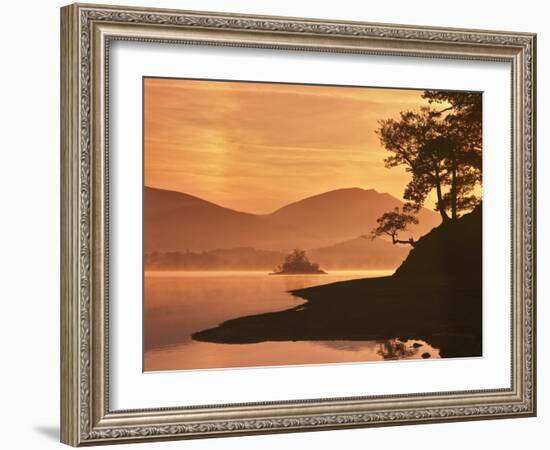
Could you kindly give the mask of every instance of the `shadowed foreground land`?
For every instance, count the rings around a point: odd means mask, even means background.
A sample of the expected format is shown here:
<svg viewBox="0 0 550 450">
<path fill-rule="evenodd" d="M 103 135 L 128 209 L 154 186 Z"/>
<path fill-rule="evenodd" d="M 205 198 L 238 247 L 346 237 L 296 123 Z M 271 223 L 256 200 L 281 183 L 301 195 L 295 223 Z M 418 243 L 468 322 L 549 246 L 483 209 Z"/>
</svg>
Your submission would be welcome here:
<svg viewBox="0 0 550 450">
<path fill-rule="evenodd" d="M 305 299 L 307 303 L 285 311 L 254 315 L 226 321 L 218 327 L 194 333 L 193 338 L 200 341 L 222 343 L 252 343 L 268 341 L 343 340 L 421 339 L 440 349 L 441 357 L 482 356 L 482 224 L 481 205 L 472 212 L 454 222 L 443 223 L 420 239 L 407 258 L 392 276 L 379 278 L 347 281 L 292 291 L 293 295 Z"/>
</svg>

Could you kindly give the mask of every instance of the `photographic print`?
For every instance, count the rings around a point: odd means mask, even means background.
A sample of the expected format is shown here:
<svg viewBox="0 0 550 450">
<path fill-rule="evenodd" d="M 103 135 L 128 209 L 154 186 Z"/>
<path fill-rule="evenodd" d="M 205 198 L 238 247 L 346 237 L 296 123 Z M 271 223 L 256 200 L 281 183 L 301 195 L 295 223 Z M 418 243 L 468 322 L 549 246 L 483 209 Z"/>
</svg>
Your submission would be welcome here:
<svg viewBox="0 0 550 450">
<path fill-rule="evenodd" d="M 473 92 L 281 83 L 144 77 L 143 82 L 143 292 L 143 370 L 156 371 L 342 363 L 482 356 L 482 93 Z"/>
</svg>

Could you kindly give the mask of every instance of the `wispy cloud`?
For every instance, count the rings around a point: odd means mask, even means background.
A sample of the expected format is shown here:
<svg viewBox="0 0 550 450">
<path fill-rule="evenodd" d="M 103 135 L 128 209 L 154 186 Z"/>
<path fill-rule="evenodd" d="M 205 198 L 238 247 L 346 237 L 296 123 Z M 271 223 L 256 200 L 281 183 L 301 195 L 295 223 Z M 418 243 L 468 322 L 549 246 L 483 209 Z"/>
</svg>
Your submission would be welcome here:
<svg viewBox="0 0 550 450">
<path fill-rule="evenodd" d="M 259 213 L 268 212 L 296 199 L 328 190 L 353 186 L 374 188 L 400 197 L 406 182 L 405 172 L 398 169 L 387 170 L 382 162 L 387 153 L 381 146 L 375 133 L 379 120 L 397 116 L 401 110 L 417 108 L 426 103 L 421 98 L 421 91 L 354 87 L 345 87 L 160 79 L 145 79 L 145 182 L 149 185 L 190 193 L 233 208 Z"/>
</svg>

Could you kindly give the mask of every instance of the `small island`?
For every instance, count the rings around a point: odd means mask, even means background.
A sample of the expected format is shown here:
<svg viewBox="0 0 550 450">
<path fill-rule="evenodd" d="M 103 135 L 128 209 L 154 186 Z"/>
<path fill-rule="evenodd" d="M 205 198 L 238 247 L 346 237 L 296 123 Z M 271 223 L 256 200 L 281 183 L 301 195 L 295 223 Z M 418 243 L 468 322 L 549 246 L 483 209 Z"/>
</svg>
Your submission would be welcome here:
<svg viewBox="0 0 550 450">
<path fill-rule="evenodd" d="M 285 257 L 285 261 L 274 270 L 270 275 L 304 274 L 326 274 L 326 272 L 320 269 L 319 264 L 313 263 L 309 260 L 304 250 L 295 249 Z"/>
</svg>

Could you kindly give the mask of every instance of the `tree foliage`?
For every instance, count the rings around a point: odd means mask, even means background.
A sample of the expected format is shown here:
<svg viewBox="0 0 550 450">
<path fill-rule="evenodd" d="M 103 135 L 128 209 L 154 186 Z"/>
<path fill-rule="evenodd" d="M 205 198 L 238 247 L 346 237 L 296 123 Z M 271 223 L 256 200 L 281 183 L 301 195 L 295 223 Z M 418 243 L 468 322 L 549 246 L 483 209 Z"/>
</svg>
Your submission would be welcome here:
<svg viewBox="0 0 550 450">
<path fill-rule="evenodd" d="M 382 144 L 392 154 L 385 159 L 386 167 L 391 168 L 403 165 L 411 177 L 405 188 L 403 196 L 408 202 L 405 208 L 406 212 L 417 212 L 423 205 L 429 194 L 434 190 L 437 197 L 436 208 L 443 220 L 456 219 L 461 211 L 471 210 L 480 200 L 475 193 L 475 187 L 481 185 L 482 163 L 481 94 L 475 93 L 425 91 L 422 96 L 431 104 L 416 111 L 405 111 L 400 113 L 399 119 L 388 119 L 380 121 L 380 126 L 377 133 Z"/>
<path fill-rule="evenodd" d="M 382 236 L 390 236 L 393 244 L 408 244 L 414 247 L 415 243 L 412 237 L 407 240 L 400 240 L 397 233 L 407 231 L 409 224 L 418 224 L 418 219 L 413 215 L 396 207 L 393 211 L 387 212 L 377 219 L 378 226 L 371 231 L 370 236 L 371 239 Z"/>
</svg>

